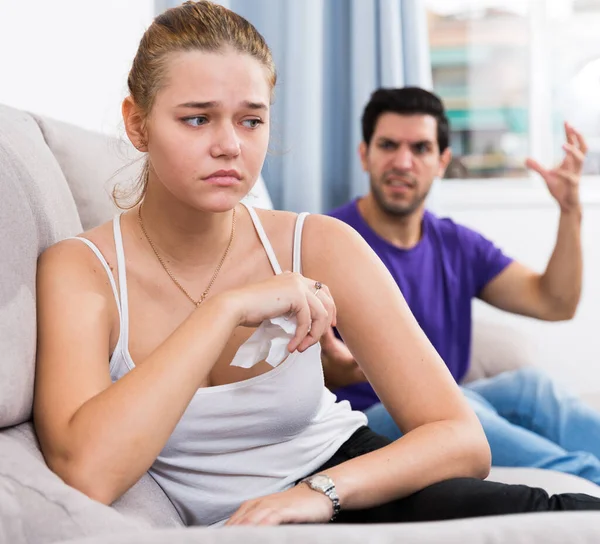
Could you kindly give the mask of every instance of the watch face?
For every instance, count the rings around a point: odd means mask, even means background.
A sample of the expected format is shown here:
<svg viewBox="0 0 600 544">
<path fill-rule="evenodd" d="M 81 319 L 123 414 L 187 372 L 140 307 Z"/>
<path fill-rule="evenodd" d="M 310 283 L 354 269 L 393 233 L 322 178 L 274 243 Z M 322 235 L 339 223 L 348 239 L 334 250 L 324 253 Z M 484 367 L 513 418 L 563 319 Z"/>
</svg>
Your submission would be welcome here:
<svg viewBox="0 0 600 544">
<path fill-rule="evenodd" d="M 312 486 L 322 489 L 327 489 L 331 484 L 330 478 L 326 476 L 322 475 L 315 475 L 315 476 L 311 478 L 311 482 Z"/>
</svg>

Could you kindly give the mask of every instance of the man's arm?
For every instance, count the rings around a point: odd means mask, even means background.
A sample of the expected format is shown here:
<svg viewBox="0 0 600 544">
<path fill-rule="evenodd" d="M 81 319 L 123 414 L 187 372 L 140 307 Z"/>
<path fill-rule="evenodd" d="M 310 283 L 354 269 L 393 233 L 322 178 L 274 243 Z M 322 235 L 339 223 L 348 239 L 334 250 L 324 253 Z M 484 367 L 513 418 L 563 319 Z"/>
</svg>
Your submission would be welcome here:
<svg viewBox="0 0 600 544">
<path fill-rule="evenodd" d="M 556 245 L 547 266 L 546 271 L 542 274 L 537 273 L 517 262 L 513 262 L 485 286 L 480 295 L 481 299 L 496 307 L 514 313 L 549 321 L 567 320 L 574 316 L 580 298 L 582 279 L 582 255 L 580 237 L 581 212 L 568 215 L 561 213 Z"/>
<path fill-rule="evenodd" d="M 325 381 L 325 385 L 331 390 L 367 381 L 366 377 L 357 363 L 350 351 L 343 342 L 336 337 L 331 327 L 326 334 L 321 338 L 321 346 L 322 350 L 321 355 Z"/>
<path fill-rule="evenodd" d="M 566 155 L 561 164 L 552 170 L 547 170 L 531 159 L 527 160 L 527 166 L 540 174 L 545 181 L 551 194 L 559 204 L 561 212 L 556 244 L 544 274 L 539 274 L 514 261 L 485 286 L 479 295 L 481 299 L 501 309 L 515 313 L 550 321 L 566 320 L 574 316 L 580 298 L 582 278 L 581 219 L 582 214 L 579 193 L 579 181 L 587 147 L 584 138 L 572 127 L 565 123 L 567 143 L 563 145 Z"/>
</svg>

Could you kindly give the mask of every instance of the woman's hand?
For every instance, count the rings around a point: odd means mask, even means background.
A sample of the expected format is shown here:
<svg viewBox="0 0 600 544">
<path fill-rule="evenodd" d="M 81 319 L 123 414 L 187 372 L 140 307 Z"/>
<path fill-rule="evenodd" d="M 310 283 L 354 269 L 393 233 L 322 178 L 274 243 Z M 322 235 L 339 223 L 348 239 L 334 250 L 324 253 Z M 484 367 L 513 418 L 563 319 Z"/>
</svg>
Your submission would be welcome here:
<svg viewBox="0 0 600 544">
<path fill-rule="evenodd" d="M 277 525 L 289 523 L 327 523 L 333 515 L 333 506 L 331 500 L 323 494 L 310 488 L 305 484 L 299 484 L 291 489 L 244 502 L 236 512 L 230 518 L 225 525 Z"/>
<path fill-rule="evenodd" d="M 336 308 L 327 286 L 296 273 L 286 272 L 264 281 L 224 293 L 234 305 L 239 325 L 246 326 L 257 326 L 264 320 L 282 316 L 290 318 L 295 316 L 297 323 L 296 333 L 288 345 L 289 353 L 297 350 L 301 352 L 318 342 L 323 334 L 336 323 Z"/>
</svg>

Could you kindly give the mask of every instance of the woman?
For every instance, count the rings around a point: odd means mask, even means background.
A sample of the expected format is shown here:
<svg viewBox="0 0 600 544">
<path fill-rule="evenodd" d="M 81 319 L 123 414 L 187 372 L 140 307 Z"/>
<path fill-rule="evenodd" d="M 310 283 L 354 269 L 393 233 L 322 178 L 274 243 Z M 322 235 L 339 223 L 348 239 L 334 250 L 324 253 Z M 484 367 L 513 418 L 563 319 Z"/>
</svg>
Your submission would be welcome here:
<svg viewBox="0 0 600 544">
<path fill-rule="evenodd" d="M 188 524 L 273 524 L 329 521 L 341 509 L 340 522 L 435 519 L 543 509 L 599 508 L 600 501 L 584 496 L 549 497 L 541 490 L 482 482 L 490 467 L 489 450 L 482 431 L 444 365 L 415 322 L 387 271 L 355 231 L 328 217 L 255 210 L 240 203 L 259 176 L 268 145 L 270 101 L 276 78 L 270 51 L 257 31 L 244 19 L 216 4 L 190 1 L 159 16 L 143 36 L 128 79 L 129 92 L 122 109 L 128 138 L 148 157 L 138 201 L 113 221 L 49 248 L 39 259 L 38 282 L 39 339 L 35 407 L 36 427 L 47 463 L 61 478 L 93 498 L 109 505 L 149 470 Z M 317 341 L 332 324 L 338 327 L 374 388 L 406 436 L 392 444 L 370 431 L 363 415 L 336 401 L 324 386 Z M 260 323 L 265 335 L 279 332 L 290 354 L 283 361 L 257 356 L 248 340 Z"/>
</svg>

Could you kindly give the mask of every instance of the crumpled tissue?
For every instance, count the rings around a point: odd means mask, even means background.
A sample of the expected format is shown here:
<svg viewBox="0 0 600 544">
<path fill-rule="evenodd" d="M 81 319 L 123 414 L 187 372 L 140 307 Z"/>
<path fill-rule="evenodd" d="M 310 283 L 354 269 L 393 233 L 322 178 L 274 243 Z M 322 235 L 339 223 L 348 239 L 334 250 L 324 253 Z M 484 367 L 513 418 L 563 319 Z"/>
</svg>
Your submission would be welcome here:
<svg viewBox="0 0 600 544">
<path fill-rule="evenodd" d="M 263 321 L 261 324 L 245 343 L 241 345 L 230 364 L 234 366 L 247 369 L 264 360 L 273 367 L 278 366 L 289 354 L 287 347 L 290 341 L 295 334 L 297 325 L 296 316 L 289 317 L 291 318 L 278 317 Z"/>
</svg>

